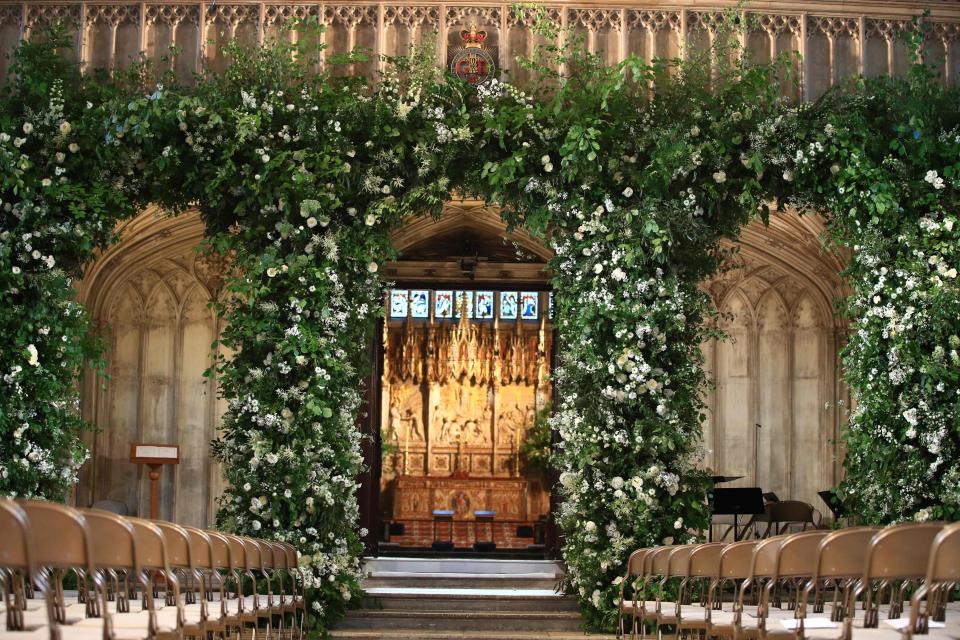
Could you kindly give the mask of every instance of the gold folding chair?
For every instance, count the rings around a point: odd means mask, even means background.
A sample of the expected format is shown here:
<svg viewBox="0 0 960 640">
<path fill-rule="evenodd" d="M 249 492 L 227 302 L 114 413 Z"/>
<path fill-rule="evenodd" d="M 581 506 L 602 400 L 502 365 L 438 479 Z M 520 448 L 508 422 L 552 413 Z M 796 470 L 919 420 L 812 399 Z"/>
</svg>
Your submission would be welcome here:
<svg viewBox="0 0 960 640">
<path fill-rule="evenodd" d="M 26 609 L 26 583 L 36 572 L 28 519 L 24 510 L 11 500 L 0 498 L 0 531 L 5 532 L 0 539 L 0 569 L 3 579 L 3 598 L 7 631 L 25 631 L 24 616 Z"/>
<path fill-rule="evenodd" d="M 689 605 L 682 611 L 677 626 L 677 636 L 683 635 L 684 632 L 695 631 L 705 635 L 713 622 L 714 613 L 718 614 L 718 619 L 723 618 L 724 612 L 715 611 L 711 599 L 711 586 L 719 577 L 721 553 L 729 544 L 721 542 L 698 545 L 690 555 L 688 572 L 690 582 L 701 582 L 701 595 L 700 606 Z M 732 624 L 732 614 L 725 614 L 729 616 Z"/>
<path fill-rule="evenodd" d="M 625 574 L 619 586 L 617 634 L 619 638 L 623 638 L 625 634 L 625 621 L 628 616 L 635 621 L 637 608 L 637 594 L 644 575 L 643 570 L 645 557 L 653 550 L 645 548 L 633 551 L 628 560 Z M 631 601 L 625 600 L 625 590 L 629 583 L 633 593 Z M 635 635 L 635 622 L 631 626 L 632 631 Z"/>
<path fill-rule="evenodd" d="M 742 582 L 746 580 L 750 574 L 754 550 L 757 544 L 755 540 L 728 543 L 721 553 L 717 579 L 711 584 L 709 598 L 713 608 L 711 619 L 706 635 L 710 636 L 733 637 L 743 613 L 739 595 L 742 590 Z M 732 597 L 730 603 L 724 604 L 724 591 L 727 586 L 732 587 Z"/>
</svg>

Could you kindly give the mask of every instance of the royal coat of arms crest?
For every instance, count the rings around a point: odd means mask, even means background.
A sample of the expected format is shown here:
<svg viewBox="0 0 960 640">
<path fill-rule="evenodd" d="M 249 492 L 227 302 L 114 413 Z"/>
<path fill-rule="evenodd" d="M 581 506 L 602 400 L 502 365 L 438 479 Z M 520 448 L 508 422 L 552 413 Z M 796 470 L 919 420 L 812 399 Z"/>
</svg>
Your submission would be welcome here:
<svg viewBox="0 0 960 640">
<path fill-rule="evenodd" d="M 483 47 L 487 37 L 486 31 L 477 29 L 475 25 L 471 25 L 469 29 L 461 30 L 461 38 L 464 45 L 453 53 L 450 64 L 450 71 L 463 81 L 474 85 L 483 83 L 492 78 L 495 71 L 495 62 L 493 56 Z"/>
</svg>

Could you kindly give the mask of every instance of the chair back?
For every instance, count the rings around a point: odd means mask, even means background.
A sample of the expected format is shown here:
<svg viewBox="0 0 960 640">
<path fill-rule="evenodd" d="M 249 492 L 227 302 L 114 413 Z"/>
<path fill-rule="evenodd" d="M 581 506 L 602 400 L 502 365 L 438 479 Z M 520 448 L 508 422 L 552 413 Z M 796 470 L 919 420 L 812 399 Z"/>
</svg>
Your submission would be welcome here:
<svg viewBox="0 0 960 640">
<path fill-rule="evenodd" d="M 155 525 L 162 533 L 167 553 L 167 561 L 171 568 L 194 570 L 195 566 L 193 561 L 191 544 L 189 535 L 185 529 L 173 523 L 162 521 L 154 521 Z"/>
<path fill-rule="evenodd" d="M 0 498 L 0 531 L 4 531 L 0 548 L 0 568 L 21 571 L 32 575 L 35 571 L 29 522 L 26 512 L 12 500 Z"/>
<path fill-rule="evenodd" d="M 936 537 L 931 554 L 927 578 L 928 583 L 948 584 L 960 582 L 960 523 L 955 523 L 944 528 Z"/>
<path fill-rule="evenodd" d="M 217 532 L 209 531 L 205 531 L 211 543 L 211 558 L 213 567 L 217 569 L 229 570 L 237 567 L 232 563 L 230 543 L 224 536 Z"/>
<path fill-rule="evenodd" d="M 877 529 L 870 527 L 856 527 L 830 532 L 818 543 L 814 579 L 860 578 L 863 574 L 866 563 L 867 550 Z"/>
<path fill-rule="evenodd" d="M 752 559 L 754 550 L 758 541 L 742 541 L 727 545 L 722 552 L 720 558 L 719 577 L 724 580 L 731 579 L 744 579 L 749 576 L 752 564 Z"/>
<path fill-rule="evenodd" d="M 49 502 L 23 501 L 19 505 L 28 518 L 35 557 L 34 561 L 38 567 L 69 569 L 79 568 L 87 572 L 87 575 L 94 575 L 92 546 L 86 521 L 81 513 L 69 507 Z"/>
<path fill-rule="evenodd" d="M 709 577 L 714 578 L 719 577 L 720 563 L 720 558 L 723 551 L 728 544 L 721 542 L 698 545 L 690 555 L 689 562 L 689 575 L 692 577 Z"/>
<path fill-rule="evenodd" d="M 93 509 L 82 511 L 92 539 L 93 562 L 97 567 L 115 569 L 122 569 L 135 572 L 139 571 L 139 565 L 137 560 L 135 535 L 133 527 L 128 520 L 111 512 Z"/>
<path fill-rule="evenodd" d="M 942 523 L 919 523 L 886 528 L 875 533 L 867 551 L 867 561 L 863 576 L 865 582 L 876 580 L 919 579 L 925 576 L 929 564 L 931 548 L 935 539 L 944 527 Z"/>
<path fill-rule="evenodd" d="M 155 524 L 150 521 L 134 518 L 127 519 L 134 529 L 135 544 L 138 562 L 142 570 L 158 570 L 169 573 L 169 567 L 167 562 L 165 545 L 163 533 Z"/>
<path fill-rule="evenodd" d="M 627 578 L 640 576 L 644 574 L 644 562 L 647 555 L 653 549 L 645 548 L 644 548 L 633 551 L 628 559 L 626 575 L 627 573 Z"/>
<path fill-rule="evenodd" d="M 689 570 L 689 565 L 690 557 L 697 545 L 683 545 L 677 547 L 669 554 L 667 572 L 668 577 L 687 577 Z"/>
<path fill-rule="evenodd" d="M 245 567 L 248 571 L 263 571 L 263 556 L 261 546 L 253 539 L 244 537 L 239 539 L 244 547 L 246 556 Z"/>
<path fill-rule="evenodd" d="M 655 549 L 650 555 L 650 569 L 649 574 L 653 576 L 667 576 L 669 572 L 669 564 L 670 556 L 677 547 L 673 546 L 665 546 Z"/>
<path fill-rule="evenodd" d="M 784 538 L 777 555 L 775 571 L 775 577 L 779 578 L 802 577 L 809 577 L 814 574 L 819 545 L 831 532 L 826 530 L 816 530 L 797 533 Z"/>
<path fill-rule="evenodd" d="M 193 563 L 197 569 L 208 571 L 214 569 L 213 550 L 213 545 L 210 537 L 207 532 L 197 528 L 184 526 L 183 528 L 186 532 L 189 538 L 190 552 Z"/>
<path fill-rule="evenodd" d="M 754 548 L 750 563 L 750 578 L 754 580 L 761 578 L 771 578 L 776 574 L 777 559 L 781 546 L 787 537 L 781 536 L 775 536 L 757 542 Z"/>
</svg>

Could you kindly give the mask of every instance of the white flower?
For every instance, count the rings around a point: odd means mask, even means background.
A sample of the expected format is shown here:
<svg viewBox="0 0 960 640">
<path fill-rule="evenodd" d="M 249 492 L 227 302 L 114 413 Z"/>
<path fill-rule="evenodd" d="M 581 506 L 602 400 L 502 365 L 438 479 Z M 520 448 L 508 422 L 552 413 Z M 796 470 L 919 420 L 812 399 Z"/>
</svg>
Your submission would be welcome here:
<svg viewBox="0 0 960 640">
<path fill-rule="evenodd" d="M 690 130 L 690 135 L 695 137 L 699 135 L 700 134 L 700 130 L 698 126 L 694 125 Z"/>
<path fill-rule="evenodd" d="M 69 134 L 71 130 L 71 125 L 68 121 L 64 121 L 60 123 L 59 128 L 60 133 L 65 136 Z"/>
<path fill-rule="evenodd" d="M 625 272 L 619 267 L 617 267 L 611 272 L 611 276 L 614 280 L 623 282 L 627 276 Z"/>
<path fill-rule="evenodd" d="M 32 123 L 28 122 L 27 122 L 23 124 L 22 129 L 25 134 L 29 135 L 33 131 L 33 127 Z"/>
<path fill-rule="evenodd" d="M 596 530 L 596 524 L 592 521 L 587 521 L 584 526 L 584 528 L 587 532 L 591 532 Z"/>
<path fill-rule="evenodd" d="M 272 278 L 276 276 L 277 275 L 279 271 L 274 267 L 269 267 L 266 272 L 268 277 Z"/>
<path fill-rule="evenodd" d="M 256 520 L 254 520 L 251 525 L 252 529 L 256 531 L 260 530 L 262 526 L 260 522 Z"/>
<path fill-rule="evenodd" d="M 246 492 L 250 491 L 251 487 L 250 483 L 245 483 L 242 487 L 242 489 Z"/>
<path fill-rule="evenodd" d="M 602 272 L 603 268 L 603 264 L 601 263 L 597 263 L 593 268 L 593 270 L 595 274 L 599 274 Z"/>
<path fill-rule="evenodd" d="M 682 517 L 677 519 L 674 523 L 674 529 L 678 529 L 677 530 L 681 529 L 683 525 L 683 521 Z"/>
<path fill-rule="evenodd" d="M 313 228 L 317 226 L 318 222 L 318 221 L 315 217 L 311 216 L 306 221 L 308 228 Z"/>
<path fill-rule="evenodd" d="M 57 163 L 62 163 L 64 162 L 66 157 L 64 153 L 62 152 L 58 152 L 54 155 Z"/>
<path fill-rule="evenodd" d="M 31 254 L 31 255 L 34 259 L 39 260 L 42 256 L 41 252 L 38 250 L 33 250 Z"/>
<path fill-rule="evenodd" d="M 39 366 L 39 361 L 38 350 L 34 344 L 30 344 L 27 346 L 27 350 L 29 353 L 28 363 L 32 366 Z"/>
<path fill-rule="evenodd" d="M 376 219 L 375 215 L 371 213 L 372 214 L 367 214 L 366 219 L 365 217 L 365 222 L 367 226 L 372 226 L 376 223 Z"/>
<path fill-rule="evenodd" d="M 943 189 L 945 185 L 943 178 L 939 177 L 938 172 L 934 170 L 929 170 L 926 174 L 925 181 L 929 183 L 936 189 Z"/>
<path fill-rule="evenodd" d="M 546 165 L 550 163 L 551 161 L 550 156 L 545 154 L 541 158 L 541 164 Z"/>
<path fill-rule="evenodd" d="M 622 477 L 617 476 L 611 479 L 611 486 L 616 490 L 622 489 L 624 485 L 624 481 Z"/>
<path fill-rule="evenodd" d="M 727 177 L 725 171 L 721 170 L 713 173 L 713 178 L 719 185 L 725 182 Z"/>
<path fill-rule="evenodd" d="M 71 153 L 75 153 L 79 151 L 80 146 L 76 143 L 71 143 L 68 147 L 68 148 Z"/>
<path fill-rule="evenodd" d="M 52 183 L 52 182 L 50 178 L 45 178 L 41 180 L 41 185 L 44 187 L 50 187 Z"/>
<path fill-rule="evenodd" d="M 788 169 L 783 172 L 783 179 L 788 182 L 792 182 L 794 178 L 794 175 L 792 171 Z"/>
<path fill-rule="evenodd" d="M 623 192 L 623 196 L 627 198 L 631 197 L 633 195 L 634 191 L 631 187 L 626 187 Z"/>
<path fill-rule="evenodd" d="M 16 266 L 13 266 L 11 270 L 13 274 L 18 275 L 22 272 L 21 271 L 20 267 Z"/>
<path fill-rule="evenodd" d="M 290 498 L 292 495 L 292 493 L 290 489 L 286 489 L 283 494 L 285 498 Z"/>
<path fill-rule="evenodd" d="M 833 125 L 829 123 L 824 127 L 825 134 L 826 133 L 829 135 L 833 133 L 834 129 Z"/>
<path fill-rule="evenodd" d="M 840 166 L 837 164 L 833 164 L 830 168 L 831 174 L 836 175 L 840 170 Z"/>
<path fill-rule="evenodd" d="M 912 426 L 916 426 L 918 424 L 917 409 L 915 408 L 910 408 L 901 414 L 904 419 Z"/>
<path fill-rule="evenodd" d="M 552 163 L 548 163 L 544 165 L 544 168 L 545 172 L 552 172 L 554 166 Z"/>
<path fill-rule="evenodd" d="M 367 268 L 368 272 L 372 273 L 376 273 L 378 270 L 378 264 L 374 261 L 372 261 L 368 263 Z"/>
</svg>

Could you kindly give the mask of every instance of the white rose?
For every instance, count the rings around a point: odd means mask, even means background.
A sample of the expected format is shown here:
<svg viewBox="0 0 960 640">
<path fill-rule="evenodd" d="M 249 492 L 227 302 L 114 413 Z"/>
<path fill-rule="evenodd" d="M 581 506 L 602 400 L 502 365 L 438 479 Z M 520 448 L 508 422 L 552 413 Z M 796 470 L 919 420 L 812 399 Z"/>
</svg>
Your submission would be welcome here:
<svg viewBox="0 0 960 640">
<path fill-rule="evenodd" d="M 11 270 L 13 274 L 17 275 L 21 273 L 21 271 L 20 267 L 16 266 L 13 266 Z"/>
<path fill-rule="evenodd" d="M 554 166 L 552 163 L 548 163 L 544 165 L 544 170 L 547 172 L 552 172 Z"/>
<path fill-rule="evenodd" d="M 836 164 L 832 164 L 830 168 L 831 174 L 835 175 L 839 173 L 840 169 L 839 165 Z"/>
<path fill-rule="evenodd" d="M 262 526 L 260 522 L 256 520 L 252 522 L 251 526 L 253 530 L 258 531 L 260 530 Z"/>
<path fill-rule="evenodd" d="M 541 162 L 544 166 L 545 165 L 549 164 L 551 160 L 549 155 L 544 154 L 541 158 Z"/>
<path fill-rule="evenodd" d="M 690 134 L 695 137 L 699 135 L 700 134 L 700 130 L 698 126 L 694 125 L 690 130 Z"/>
<path fill-rule="evenodd" d="M 62 121 L 59 126 L 59 130 L 62 135 L 66 135 L 70 133 L 71 129 L 71 124 L 67 121 Z"/>
<path fill-rule="evenodd" d="M 631 187 L 627 187 L 623 192 L 623 196 L 627 198 L 631 197 L 633 195 L 634 191 Z"/>
<path fill-rule="evenodd" d="M 618 476 L 611 479 L 611 485 L 613 488 L 618 490 L 623 488 L 624 484 L 623 477 Z"/>
<path fill-rule="evenodd" d="M 794 173 L 790 170 L 785 170 L 783 173 L 783 178 L 785 181 L 792 182 L 794 178 Z"/>
<path fill-rule="evenodd" d="M 30 344 L 27 346 L 27 350 L 29 353 L 28 364 L 34 366 L 38 366 L 39 362 L 38 351 L 35 345 Z"/>
<path fill-rule="evenodd" d="M 250 483 L 245 483 L 242 488 L 245 491 L 250 491 L 251 487 Z"/>
<path fill-rule="evenodd" d="M 33 127 L 32 123 L 27 122 L 23 124 L 22 129 L 24 133 L 29 135 L 33 131 Z"/>
<path fill-rule="evenodd" d="M 279 271 L 274 267 L 269 267 L 266 272 L 268 277 L 272 278 L 276 276 L 277 275 Z"/>
<path fill-rule="evenodd" d="M 68 148 L 71 153 L 75 153 L 79 151 L 80 146 L 76 143 L 71 143 L 68 147 Z"/>
<path fill-rule="evenodd" d="M 596 530 L 596 524 L 592 521 L 587 521 L 584 526 L 584 527 L 587 532 L 591 532 Z"/>
<path fill-rule="evenodd" d="M 721 170 L 713 173 L 713 179 L 719 184 L 723 184 L 726 180 L 726 176 L 725 171 Z"/>
<path fill-rule="evenodd" d="M 372 273 L 376 273 L 378 270 L 378 264 L 374 261 L 372 261 L 368 263 L 367 268 L 368 272 Z"/>
<path fill-rule="evenodd" d="M 372 214 L 367 214 L 366 219 L 365 217 L 365 222 L 367 226 L 373 226 L 376 222 L 376 217 Z"/>
<path fill-rule="evenodd" d="M 598 263 L 594 266 L 593 270 L 595 274 L 599 274 L 602 272 L 603 268 L 603 264 L 602 263 Z"/>
<path fill-rule="evenodd" d="M 317 218 L 310 216 L 306 221 L 308 228 L 313 228 L 317 226 L 318 222 Z"/>
</svg>

